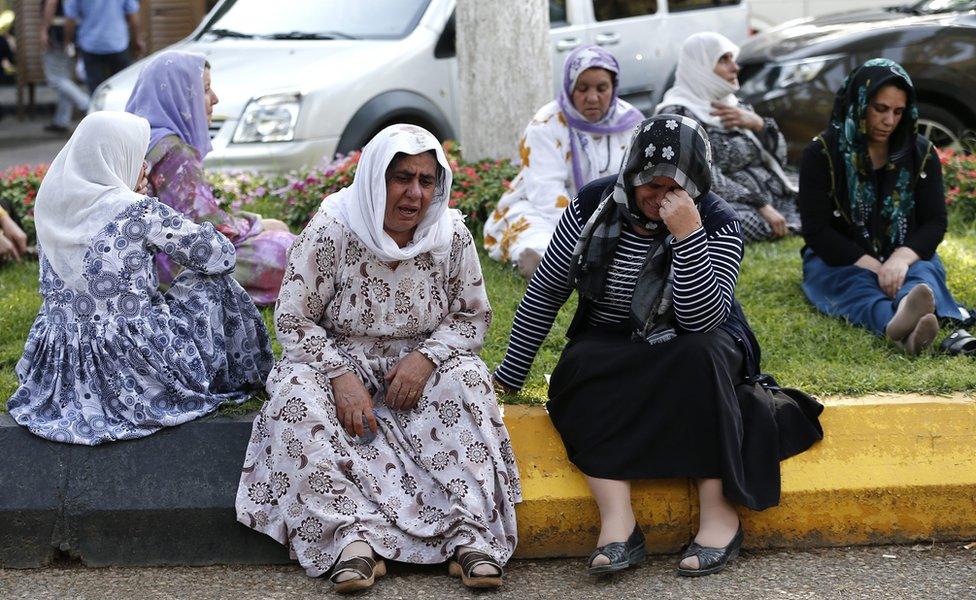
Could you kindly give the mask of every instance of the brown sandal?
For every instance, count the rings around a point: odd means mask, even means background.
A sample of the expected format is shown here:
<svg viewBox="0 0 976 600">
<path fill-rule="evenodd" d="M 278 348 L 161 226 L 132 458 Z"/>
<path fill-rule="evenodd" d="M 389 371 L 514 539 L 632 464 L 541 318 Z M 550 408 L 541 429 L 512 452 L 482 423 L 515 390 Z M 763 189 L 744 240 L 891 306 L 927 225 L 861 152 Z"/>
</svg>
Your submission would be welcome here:
<svg viewBox="0 0 976 600">
<path fill-rule="evenodd" d="M 367 589 L 373 586 L 376 578 L 384 576 L 386 572 L 385 561 L 364 556 L 357 556 L 342 561 L 336 564 L 329 579 L 333 583 L 335 592 L 340 593 L 348 593 Z M 336 577 L 342 573 L 356 573 L 358 578 L 337 582 Z"/>
<path fill-rule="evenodd" d="M 460 577 L 464 585 L 469 588 L 497 588 L 501 586 L 504 572 L 502 567 L 496 560 L 486 553 L 470 550 L 450 561 L 449 566 L 449 574 L 454 577 Z M 481 565 L 488 565 L 496 569 L 499 573 L 490 575 L 475 575 L 472 570 Z"/>
</svg>

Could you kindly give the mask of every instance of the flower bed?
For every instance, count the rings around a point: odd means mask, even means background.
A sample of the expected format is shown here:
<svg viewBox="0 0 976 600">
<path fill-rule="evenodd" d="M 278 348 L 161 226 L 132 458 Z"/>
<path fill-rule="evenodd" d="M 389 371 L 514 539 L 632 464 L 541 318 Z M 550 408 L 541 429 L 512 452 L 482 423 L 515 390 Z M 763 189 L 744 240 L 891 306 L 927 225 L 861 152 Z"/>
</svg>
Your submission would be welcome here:
<svg viewBox="0 0 976 600">
<path fill-rule="evenodd" d="M 316 167 L 304 169 L 284 175 L 259 175 L 248 173 L 212 173 L 209 177 L 224 208 L 235 210 L 243 206 L 259 212 L 261 208 L 268 208 L 297 231 L 304 227 L 318 209 L 325 197 L 351 184 L 360 158 L 358 151 Z M 443 145 L 453 174 L 453 183 L 449 206 L 457 208 L 468 217 L 469 226 L 478 230 L 517 172 L 517 167 L 505 160 L 462 161 L 458 144 L 448 140 Z"/>
<path fill-rule="evenodd" d="M 19 165 L 0 172 L 0 199 L 2 206 L 10 208 L 19 220 L 32 245 L 35 238 L 35 231 L 33 214 L 34 202 L 40 184 L 47 170 L 47 165 L 30 166 L 26 165 Z"/>
<path fill-rule="evenodd" d="M 976 225 L 976 154 L 960 154 L 952 150 L 938 151 L 942 167 L 945 192 L 945 199 L 950 215 L 950 222 L 955 221 L 965 226 L 971 226 Z"/>
<path fill-rule="evenodd" d="M 208 174 L 218 200 L 226 210 L 237 211 L 244 208 L 286 221 L 295 232 L 301 230 L 318 209 L 324 198 L 352 182 L 360 157 L 359 151 L 318 166 L 283 174 L 259 174 L 247 172 L 213 172 Z M 454 177 L 449 204 L 468 216 L 468 226 L 478 235 L 483 223 L 518 171 L 518 167 L 504 160 L 463 161 L 457 143 L 447 141 L 444 146 Z M 951 223 L 966 228 L 976 226 L 976 155 L 939 150 Z M 21 220 L 30 239 L 34 240 L 33 209 L 34 198 L 47 167 L 19 165 L 0 173 L 0 199 L 7 200 Z"/>
</svg>

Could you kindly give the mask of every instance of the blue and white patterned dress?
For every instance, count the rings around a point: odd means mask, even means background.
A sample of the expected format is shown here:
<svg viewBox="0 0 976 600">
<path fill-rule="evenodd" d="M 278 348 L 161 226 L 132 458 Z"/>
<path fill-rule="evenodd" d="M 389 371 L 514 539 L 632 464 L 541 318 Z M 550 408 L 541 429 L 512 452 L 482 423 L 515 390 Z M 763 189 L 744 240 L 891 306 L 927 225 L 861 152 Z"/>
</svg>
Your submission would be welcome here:
<svg viewBox="0 0 976 600">
<path fill-rule="evenodd" d="M 262 387 L 273 363 L 269 337 L 260 315 L 243 288 L 228 275 L 235 267 L 235 247 L 209 224 L 197 225 L 151 197 L 133 204 L 105 225 L 94 239 L 84 258 L 84 278 L 88 289 L 69 289 L 41 253 L 40 288 L 43 301 L 15 370 L 21 385 L 7 402 L 10 416 L 39 436 L 55 441 L 91 445 L 149 435 L 163 427 L 177 425 L 214 411 L 221 403 L 241 403 Z M 163 252 L 186 268 L 165 294 L 159 291 L 153 261 L 156 252 Z"/>
</svg>

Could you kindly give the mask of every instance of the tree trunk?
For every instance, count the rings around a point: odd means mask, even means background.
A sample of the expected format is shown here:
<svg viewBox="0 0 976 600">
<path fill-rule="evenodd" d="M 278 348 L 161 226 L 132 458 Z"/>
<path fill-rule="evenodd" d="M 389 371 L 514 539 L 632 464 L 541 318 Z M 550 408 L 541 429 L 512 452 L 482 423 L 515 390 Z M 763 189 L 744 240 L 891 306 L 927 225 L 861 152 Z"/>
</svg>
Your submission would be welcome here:
<svg viewBox="0 0 976 600">
<path fill-rule="evenodd" d="M 510 158 L 515 155 L 518 140 L 532 116 L 539 107 L 552 100 L 552 75 L 550 58 L 548 1 L 544 0 L 459 0 L 456 11 L 460 132 L 464 159 Z"/>
</svg>

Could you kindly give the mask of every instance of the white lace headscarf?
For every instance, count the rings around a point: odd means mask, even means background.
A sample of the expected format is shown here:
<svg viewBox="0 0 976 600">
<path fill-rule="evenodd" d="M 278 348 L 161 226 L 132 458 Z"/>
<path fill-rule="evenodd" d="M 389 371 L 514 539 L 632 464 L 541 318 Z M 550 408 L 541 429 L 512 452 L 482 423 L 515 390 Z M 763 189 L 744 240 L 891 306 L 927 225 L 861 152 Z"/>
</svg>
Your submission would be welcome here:
<svg viewBox="0 0 976 600">
<path fill-rule="evenodd" d="M 60 278 L 72 289 L 85 289 L 87 284 L 83 276 L 84 257 L 94 238 L 109 221 L 132 204 L 145 198 L 134 191 L 149 142 L 150 126 L 145 119 L 125 112 L 103 111 L 90 114 L 83 119 L 51 165 L 39 188 L 35 205 L 35 218 L 37 238 L 44 255 Z"/>
<path fill-rule="evenodd" d="M 453 219 L 447 208 L 452 181 L 452 173 L 441 145 L 429 131 L 415 125 L 398 124 L 387 127 L 377 134 L 364 148 L 352 184 L 329 196 L 322 203 L 328 213 L 346 225 L 366 247 L 383 261 L 406 260 L 429 251 L 437 263 L 445 260 L 449 255 L 453 232 Z M 384 220 L 387 198 L 386 171 L 396 154 L 416 155 L 433 150 L 441 168 L 433 197 L 409 244 L 402 248 L 384 231 Z"/>
<path fill-rule="evenodd" d="M 739 47 L 723 35 L 711 32 L 702 32 L 690 36 L 683 45 L 678 60 L 675 83 L 665 94 L 655 112 L 669 106 L 680 105 L 690 110 L 698 121 L 705 125 L 721 128 L 722 124 L 719 118 L 710 113 L 714 110 L 710 103 L 716 101 L 736 107 L 738 103 L 735 93 L 739 88 L 738 84 L 733 84 L 716 74 L 714 70 L 720 58 L 727 53 L 731 53 L 734 59 L 739 55 Z"/>
</svg>

